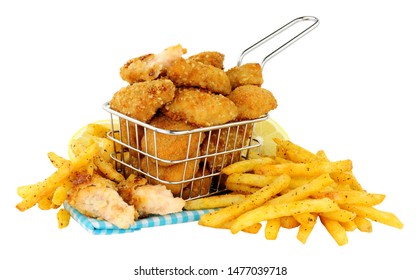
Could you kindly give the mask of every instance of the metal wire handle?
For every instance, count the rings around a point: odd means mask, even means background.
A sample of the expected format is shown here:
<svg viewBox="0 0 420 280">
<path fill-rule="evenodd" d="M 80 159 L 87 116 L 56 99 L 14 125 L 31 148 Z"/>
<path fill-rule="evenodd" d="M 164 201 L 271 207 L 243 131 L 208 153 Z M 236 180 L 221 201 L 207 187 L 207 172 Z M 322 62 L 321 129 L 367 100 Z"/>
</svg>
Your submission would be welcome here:
<svg viewBox="0 0 420 280">
<path fill-rule="evenodd" d="M 266 63 L 275 56 L 282 51 L 288 47 L 307 34 L 319 25 L 319 21 L 316 17 L 310 16 L 303 16 L 295 19 L 286 24 L 270 34 L 254 44 L 243 51 L 239 57 L 237 65 L 240 66 L 245 55 L 253 50 L 263 44 L 292 26 L 299 22 L 306 21 L 313 21 L 313 24 L 308 27 L 288 41 L 278 48 L 272 52 L 263 59 L 260 64 L 262 69 Z"/>
</svg>

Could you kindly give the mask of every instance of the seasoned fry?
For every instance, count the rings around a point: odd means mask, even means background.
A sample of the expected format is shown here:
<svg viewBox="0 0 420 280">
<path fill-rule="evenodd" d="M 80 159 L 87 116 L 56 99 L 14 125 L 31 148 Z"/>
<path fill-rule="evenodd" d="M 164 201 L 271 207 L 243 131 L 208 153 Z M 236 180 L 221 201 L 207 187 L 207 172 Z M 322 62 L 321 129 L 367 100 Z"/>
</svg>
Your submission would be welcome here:
<svg viewBox="0 0 420 280">
<path fill-rule="evenodd" d="M 248 173 L 234 173 L 227 177 L 226 183 L 227 185 L 231 183 L 243 184 L 256 187 L 263 187 L 271 183 L 276 177 L 277 176 L 268 176 L 256 174 Z"/>
<path fill-rule="evenodd" d="M 60 156 L 59 156 L 53 152 L 49 152 L 48 154 L 48 158 L 49 158 L 54 167 L 59 168 L 64 164 L 67 160 Z"/>
<path fill-rule="evenodd" d="M 57 213 L 58 228 L 62 229 L 68 226 L 70 221 L 70 217 L 71 217 L 69 212 L 63 208 L 61 208 Z"/>
<path fill-rule="evenodd" d="M 315 225 L 317 220 L 317 215 L 310 213 L 302 213 L 300 214 L 294 215 L 295 219 L 300 223 L 299 229 L 297 235 L 297 239 L 304 244 L 305 244 Z"/>
<path fill-rule="evenodd" d="M 306 163 L 323 160 L 322 159 L 322 158 L 303 148 L 295 144 L 289 140 L 288 140 L 277 138 L 272 139 L 276 142 L 277 146 L 277 151 L 276 155 L 281 158 L 297 163 Z"/>
<path fill-rule="evenodd" d="M 301 163 L 279 164 L 272 165 L 266 164 L 268 165 L 259 166 L 255 168 L 255 174 L 272 175 L 276 175 L 287 174 L 290 176 L 306 176 L 311 177 L 326 173 L 343 172 L 352 170 L 352 162 L 349 160 L 340 160 L 342 161 L 330 162 L 321 162 Z"/>
<path fill-rule="evenodd" d="M 276 240 L 280 229 L 281 227 L 281 219 L 279 218 L 274 218 L 276 219 L 271 219 L 266 222 L 265 233 L 265 238 L 268 240 Z"/>
<path fill-rule="evenodd" d="M 251 194 L 259 190 L 261 188 L 257 187 L 253 187 L 245 184 L 234 183 L 230 182 L 226 182 L 225 185 L 226 185 L 226 189 L 231 191 L 243 194 Z"/>
<path fill-rule="evenodd" d="M 301 200 L 307 198 L 313 194 L 318 192 L 333 182 L 331 178 L 330 178 L 328 174 L 323 174 L 309 183 L 309 184 L 298 187 L 276 198 L 275 198 L 268 202 L 270 204 L 282 203 L 296 201 Z"/>
<path fill-rule="evenodd" d="M 349 190 L 345 190 L 341 191 L 334 191 L 316 194 L 315 197 L 327 197 L 333 200 L 339 204 L 352 204 L 368 206 L 373 206 L 381 203 L 385 199 L 385 195 L 381 194 L 376 194 L 368 193 L 363 191 Z"/>
<path fill-rule="evenodd" d="M 236 203 L 242 202 L 246 197 L 244 194 L 227 194 L 223 195 L 219 195 L 200 198 L 186 201 L 184 208 L 184 209 L 189 210 L 205 209 L 220 208 L 229 206 Z"/>
<path fill-rule="evenodd" d="M 347 210 L 340 209 L 338 210 L 329 212 L 321 213 L 320 216 L 323 217 L 343 223 L 349 222 L 355 219 L 356 215 L 354 212 L 347 211 Z"/>
<path fill-rule="evenodd" d="M 369 220 L 365 218 L 358 216 L 356 216 L 354 220 L 354 222 L 359 230 L 362 232 L 372 232 L 372 222 Z"/>
<path fill-rule="evenodd" d="M 94 164 L 95 164 L 104 176 L 109 179 L 117 182 L 121 182 L 124 180 L 124 176 L 120 173 L 116 171 L 113 165 L 114 164 L 109 163 L 99 156 L 94 156 L 93 159 Z"/>
<path fill-rule="evenodd" d="M 369 219 L 386 225 L 401 229 L 403 228 L 403 223 L 392 213 L 379 210 L 371 206 L 355 205 L 340 205 L 341 208 L 354 212 L 360 217 Z"/>
<path fill-rule="evenodd" d="M 338 210 L 339 206 L 331 200 L 327 198 L 323 198 L 321 199 L 307 199 L 298 201 L 282 203 L 268 204 L 264 205 L 240 215 L 232 224 L 231 228 L 231 232 L 235 234 L 244 228 L 256 223 L 266 220 L 303 213 L 318 212 L 318 213 Z"/>
<path fill-rule="evenodd" d="M 347 233 L 343 226 L 338 222 L 321 216 L 320 219 L 322 223 L 329 233 L 340 247 L 348 243 L 348 238 Z"/>
<path fill-rule="evenodd" d="M 281 227 L 289 229 L 295 228 L 299 226 L 300 225 L 298 221 L 293 217 L 295 216 L 284 216 L 279 218 L 281 223 Z"/>
<path fill-rule="evenodd" d="M 243 213 L 262 205 L 287 186 L 290 181 L 290 177 L 286 175 L 279 177 L 269 185 L 248 196 L 241 202 L 221 209 L 217 211 L 202 215 L 198 223 L 205 226 L 215 227 L 237 217 Z M 246 226 L 253 225 L 250 224 Z M 261 222 L 259 221 L 254 223 Z"/>
<path fill-rule="evenodd" d="M 261 167 L 267 165 L 274 164 L 275 160 L 271 158 L 267 157 L 262 157 L 264 158 L 250 159 L 252 160 L 239 161 L 228 166 L 222 169 L 222 173 L 229 175 L 230 175 L 234 173 L 243 173 L 248 172 L 253 170 L 257 167 Z"/>
</svg>

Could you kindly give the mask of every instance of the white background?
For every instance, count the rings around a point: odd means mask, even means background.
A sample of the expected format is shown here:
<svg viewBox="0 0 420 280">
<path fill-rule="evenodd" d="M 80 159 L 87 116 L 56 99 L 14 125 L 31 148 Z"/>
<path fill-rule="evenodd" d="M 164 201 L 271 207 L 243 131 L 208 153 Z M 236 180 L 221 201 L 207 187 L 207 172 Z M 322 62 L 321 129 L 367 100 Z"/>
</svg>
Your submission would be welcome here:
<svg viewBox="0 0 420 280">
<path fill-rule="evenodd" d="M 419 82 L 419 23 L 414 1 L 247 1 L 76 1 L 41 1 L 3 1 L 0 5 L 0 78 L 2 131 L 1 136 L 1 200 L 0 279 L 11 279 L 135 279 L 133 272 L 136 267 L 185 267 L 226 269 L 230 266 L 285 266 L 289 270 L 287 276 L 251 277 L 257 279 L 301 279 L 305 277 L 329 279 L 413 279 L 418 275 L 419 243 L 419 132 Z M 288 133 L 291 140 L 312 151 L 324 149 L 332 160 L 352 159 L 356 176 L 366 190 L 388 195 L 378 209 L 394 212 L 405 224 L 402 230 L 374 223 L 373 233 L 350 232 L 348 245 L 339 248 L 320 223 L 316 226 L 305 246 L 296 239 L 296 230 L 281 230 L 277 241 L 266 241 L 263 235 L 233 234 L 227 231 L 200 227 L 195 223 L 146 229 L 130 234 L 107 236 L 93 236 L 73 221 L 67 229 L 59 230 L 56 225 L 55 211 L 42 211 L 35 207 L 21 214 L 14 206 L 21 200 L 16 193 L 16 187 L 43 180 L 54 170 L 48 161 L 47 152 L 53 151 L 66 157 L 68 140 L 78 128 L 90 122 L 109 117 L 101 107 L 124 83 L 119 76 L 119 69 L 128 59 L 181 43 L 191 55 L 199 51 L 216 50 L 226 54 L 225 68 L 232 67 L 243 49 L 292 19 L 306 15 L 318 16 L 321 24 L 312 32 L 269 62 L 264 69 L 265 87 L 275 93 L 279 106 L 271 115 Z M 201 279 L 235 279 L 226 275 Z"/>
</svg>

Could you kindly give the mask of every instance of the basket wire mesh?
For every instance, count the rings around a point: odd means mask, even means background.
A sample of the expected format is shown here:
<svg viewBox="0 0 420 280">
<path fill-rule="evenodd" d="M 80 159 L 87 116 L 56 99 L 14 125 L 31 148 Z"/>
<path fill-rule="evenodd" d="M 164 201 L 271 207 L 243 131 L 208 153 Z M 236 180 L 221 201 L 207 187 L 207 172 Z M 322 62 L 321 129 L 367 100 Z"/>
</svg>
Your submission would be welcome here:
<svg viewBox="0 0 420 280">
<path fill-rule="evenodd" d="M 238 161 L 242 158 L 247 158 L 250 150 L 261 146 L 261 144 L 253 135 L 255 124 L 268 119 L 268 114 L 256 119 L 233 122 L 221 125 L 198 128 L 191 130 L 169 130 L 158 128 L 120 113 L 111 108 L 108 101 L 103 106 L 104 110 L 110 113 L 111 123 L 111 129 L 107 136 L 114 142 L 114 152 L 111 156 L 115 162 L 116 169 L 126 177 L 132 174 L 141 174 L 152 184 L 164 184 L 175 195 L 187 200 L 219 193 L 225 191 L 224 182 L 225 178 L 221 172 L 224 167 Z M 293 20 L 244 50 L 239 57 L 238 66 L 242 63 L 244 56 L 259 46 L 265 43 L 285 30 L 299 22 L 312 21 L 311 25 L 272 52 L 261 61 L 261 68 L 270 59 L 315 28 L 319 22 L 317 18 L 309 16 L 304 16 Z M 163 137 L 174 139 L 182 139 L 186 143 L 185 154 L 182 158 L 174 159 L 161 157 L 160 153 L 164 147 L 160 147 L 159 139 Z"/>
</svg>

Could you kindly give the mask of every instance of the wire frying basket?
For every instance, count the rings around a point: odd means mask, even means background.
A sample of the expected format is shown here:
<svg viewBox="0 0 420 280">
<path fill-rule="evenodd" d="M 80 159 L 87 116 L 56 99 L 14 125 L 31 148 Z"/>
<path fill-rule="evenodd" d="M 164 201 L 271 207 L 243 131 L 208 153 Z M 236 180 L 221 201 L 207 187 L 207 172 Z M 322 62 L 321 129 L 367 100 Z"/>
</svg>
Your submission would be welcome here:
<svg viewBox="0 0 420 280">
<path fill-rule="evenodd" d="M 190 130 L 169 130 L 156 127 L 123 114 L 111 109 L 108 101 L 103 106 L 104 110 L 110 113 L 111 129 L 107 136 L 114 142 L 114 151 L 111 156 L 115 162 L 116 169 L 126 177 L 132 174 L 141 174 L 152 184 L 163 184 L 175 195 L 187 200 L 219 193 L 226 190 L 224 183 L 225 178 L 220 171 L 226 166 L 248 157 L 250 150 L 262 146 L 257 138 L 253 135 L 255 124 L 267 120 L 269 116 L 267 115 L 251 120 L 232 122 L 221 125 L 197 128 Z M 262 68 L 267 61 L 315 28 L 318 24 L 318 19 L 314 17 L 301 17 L 293 20 L 251 46 L 242 52 L 238 61 L 238 65 L 242 64 L 243 57 L 254 49 L 295 24 L 302 21 L 313 21 L 311 25 L 264 58 L 261 63 Z M 161 143 L 179 145 L 182 156 L 175 159 L 164 153 L 164 147 Z"/>
</svg>

